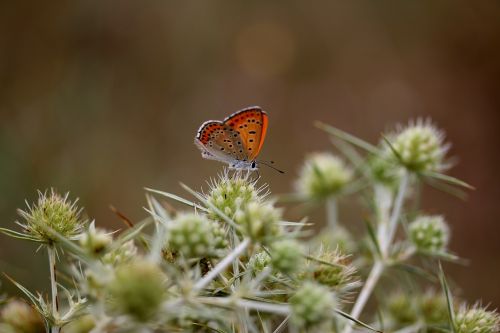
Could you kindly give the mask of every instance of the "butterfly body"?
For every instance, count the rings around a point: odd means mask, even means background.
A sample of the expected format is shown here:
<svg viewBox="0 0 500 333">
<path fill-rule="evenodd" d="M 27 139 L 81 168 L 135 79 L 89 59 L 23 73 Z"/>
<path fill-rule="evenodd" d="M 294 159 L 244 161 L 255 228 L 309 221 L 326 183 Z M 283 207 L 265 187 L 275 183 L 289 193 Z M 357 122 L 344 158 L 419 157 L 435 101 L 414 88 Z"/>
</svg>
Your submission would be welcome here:
<svg viewBox="0 0 500 333">
<path fill-rule="evenodd" d="M 236 112 L 222 121 L 212 120 L 202 124 L 195 138 L 195 144 L 201 149 L 203 158 L 215 160 L 222 162 L 227 163 L 231 169 L 246 170 L 254 170 L 258 169 L 258 163 L 256 159 L 262 147 L 266 135 L 268 119 L 267 114 L 259 107 L 249 107 Z"/>
</svg>

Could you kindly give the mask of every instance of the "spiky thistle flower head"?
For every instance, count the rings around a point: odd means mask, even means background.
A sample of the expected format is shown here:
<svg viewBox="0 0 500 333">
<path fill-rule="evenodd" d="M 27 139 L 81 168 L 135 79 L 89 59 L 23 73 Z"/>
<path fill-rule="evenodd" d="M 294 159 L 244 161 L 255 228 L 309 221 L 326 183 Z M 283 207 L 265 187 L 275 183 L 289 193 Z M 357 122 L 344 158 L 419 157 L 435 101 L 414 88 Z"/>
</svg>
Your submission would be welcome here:
<svg viewBox="0 0 500 333">
<path fill-rule="evenodd" d="M 419 304 L 420 312 L 423 317 L 423 319 L 427 325 L 440 325 L 445 324 L 448 320 L 448 311 L 447 302 L 445 296 L 441 293 L 437 293 L 432 290 L 427 290 L 419 299 Z"/>
<path fill-rule="evenodd" d="M 274 242 L 270 247 L 271 259 L 271 264 L 274 269 L 285 274 L 291 274 L 299 269 L 303 260 L 304 251 L 302 245 L 296 241 L 292 239 L 285 239 Z"/>
<path fill-rule="evenodd" d="M 195 257 L 200 257 L 213 255 L 215 247 L 214 227 L 212 226 L 212 222 L 202 215 L 191 213 L 181 213 L 172 222 L 172 224 L 169 229 L 169 249 L 176 252 L 181 253 L 186 257 L 190 258 Z"/>
<path fill-rule="evenodd" d="M 411 324 L 415 323 L 418 319 L 418 306 L 417 299 L 410 294 L 399 291 L 391 294 L 387 297 L 386 302 L 386 309 L 388 317 L 392 326 L 395 327 L 400 327 Z"/>
<path fill-rule="evenodd" d="M 52 188 L 50 191 L 38 192 L 39 196 L 38 201 L 30 206 L 27 202 L 28 210 L 23 210 L 19 209 L 17 213 L 26 221 L 23 223 L 19 223 L 27 234 L 33 239 L 39 242 L 47 244 L 51 246 L 58 242 L 52 231 L 54 231 L 63 236 L 70 239 L 76 239 L 83 229 L 84 223 L 80 218 L 81 210 L 76 206 L 78 199 L 72 202 L 68 200 L 69 192 L 62 196 Z"/>
<path fill-rule="evenodd" d="M 437 215 L 433 216 L 418 216 L 409 226 L 409 230 L 410 238 L 412 242 L 418 250 L 429 252 L 438 252 L 442 251 L 447 247 L 449 240 L 449 228 L 442 216 Z"/>
<path fill-rule="evenodd" d="M 95 323 L 95 319 L 90 315 L 85 315 L 81 317 L 80 317 L 64 327 L 64 333 L 86 333 L 91 332 L 93 328 L 95 328 L 96 324 Z"/>
<path fill-rule="evenodd" d="M 237 210 L 242 208 L 250 202 L 261 201 L 268 194 L 266 193 L 267 185 L 259 186 L 257 184 L 258 179 L 251 179 L 251 173 L 238 172 L 231 175 L 226 168 L 223 173 L 219 175 L 218 179 L 212 179 L 209 183 L 210 188 L 208 194 L 205 196 L 208 202 L 232 219 Z M 215 220 L 219 219 L 218 212 L 208 206 L 209 212 L 209 218 Z"/>
<path fill-rule="evenodd" d="M 118 265 L 123 264 L 130 261 L 136 257 L 138 250 L 133 240 L 129 240 L 118 247 L 107 253 L 101 259 L 104 263 L 112 265 Z"/>
<path fill-rule="evenodd" d="M 397 164 L 393 162 L 392 154 L 385 143 L 382 143 L 382 154 L 376 155 L 371 156 L 368 160 L 368 166 L 370 173 L 371 177 L 375 183 L 383 185 L 390 188 L 393 188 L 397 187 L 397 184 L 400 177 L 400 169 Z"/>
<path fill-rule="evenodd" d="M 101 229 L 96 228 L 93 221 L 89 226 L 88 230 L 82 234 L 79 241 L 81 246 L 91 255 L 98 256 L 103 254 L 106 250 L 108 246 L 112 243 L 113 239 L 111 234 Z"/>
<path fill-rule="evenodd" d="M 114 279 L 108 284 L 109 300 L 111 309 L 121 314 L 127 315 L 139 322 L 145 322 L 155 317 L 160 309 L 160 306 L 167 296 L 165 286 L 167 279 L 163 272 L 157 266 L 152 263 L 142 259 L 137 259 L 132 262 L 121 266 L 116 269 Z"/>
<path fill-rule="evenodd" d="M 320 284 L 339 291 L 343 289 L 351 289 L 350 287 L 358 284 L 356 276 L 356 268 L 350 263 L 349 256 L 342 254 L 338 249 L 334 250 L 331 250 L 327 248 L 321 248 L 315 256 L 318 260 L 309 262 L 309 266 L 307 270 L 307 276 Z"/>
<path fill-rule="evenodd" d="M 500 315 L 495 311 L 491 311 L 477 304 L 472 307 L 467 307 L 466 305 L 462 305 L 455 316 L 455 331 L 458 333 L 495 333 L 500 331 Z"/>
<path fill-rule="evenodd" d="M 318 200 L 324 199 L 330 196 L 338 194 L 352 179 L 353 173 L 340 158 L 330 153 L 314 153 L 308 157 L 301 168 L 299 177 L 296 184 L 297 191 L 306 197 Z"/>
<path fill-rule="evenodd" d="M 304 328 L 309 328 L 324 323 L 329 319 L 332 318 L 332 313 L 337 306 L 337 302 L 333 294 L 325 287 L 315 283 L 307 281 L 302 285 L 290 299 L 290 304 L 292 312 L 291 322 L 297 327 Z"/>
<path fill-rule="evenodd" d="M 390 140 L 393 149 L 392 153 L 398 162 L 409 171 L 417 173 L 426 172 L 438 172 L 446 168 L 444 162 L 444 158 L 450 146 L 444 143 L 444 133 L 435 127 L 430 120 L 424 120 L 420 118 L 415 121 L 411 121 L 406 127 L 400 128 L 396 134 L 389 135 L 394 138 Z"/>
<path fill-rule="evenodd" d="M 351 234 L 344 226 L 338 225 L 335 229 L 327 228 L 324 229 L 314 238 L 313 243 L 319 250 L 320 252 L 324 249 L 335 249 L 342 253 L 352 253 L 356 251 L 357 245 Z"/>
<path fill-rule="evenodd" d="M 270 202 L 261 202 L 253 201 L 237 210 L 234 217 L 236 223 L 240 225 L 242 233 L 247 237 L 251 238 L 254 242 L 266 244 L 276 239 L 276 237 L 282 232 L 278 222 L 281 218 L 282 210 L 276 207 Z"/>
<path fill-rule="evenodd" d="M 265 251 L 261 251 L 256 253 L 250 258 L 248 265 L 252 270 L 253 272 L 257 274 L 264 270 L 267 267 L 271 265 L 271 258 L 267 252 Z"/>
</svg>

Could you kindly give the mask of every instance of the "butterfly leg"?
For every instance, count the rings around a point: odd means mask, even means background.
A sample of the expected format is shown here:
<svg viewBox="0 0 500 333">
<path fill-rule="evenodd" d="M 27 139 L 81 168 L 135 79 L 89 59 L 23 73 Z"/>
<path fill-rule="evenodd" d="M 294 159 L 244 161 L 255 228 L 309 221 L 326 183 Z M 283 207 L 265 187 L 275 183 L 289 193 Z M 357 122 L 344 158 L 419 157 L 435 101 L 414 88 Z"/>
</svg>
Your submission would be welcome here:
<svg viewBox="0 0 500 333">
<path fill-rule="evenodd" d="M 260 172 L 257 168 L 257 170 L 255 170 L 256 174 L 255 178 L 251 180 L 252 183 L 257 182 L 260 178 Z M 249 173 L 251 172 L 249 169 Z"/>
</svg>

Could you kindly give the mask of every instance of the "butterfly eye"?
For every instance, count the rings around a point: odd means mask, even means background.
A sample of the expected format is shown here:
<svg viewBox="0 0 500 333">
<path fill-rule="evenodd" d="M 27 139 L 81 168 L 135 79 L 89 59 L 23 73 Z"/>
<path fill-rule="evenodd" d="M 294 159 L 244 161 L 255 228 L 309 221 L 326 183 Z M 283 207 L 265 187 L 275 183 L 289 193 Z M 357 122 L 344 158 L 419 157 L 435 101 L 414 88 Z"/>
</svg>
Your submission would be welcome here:
<svg viewBox="0 0 500 333">
<path fill-rule="evenodd" d="M 256 168 L 256 163 L 254 160 L 251 164 L 251 168 L 254 169 Z"/>
</svg>

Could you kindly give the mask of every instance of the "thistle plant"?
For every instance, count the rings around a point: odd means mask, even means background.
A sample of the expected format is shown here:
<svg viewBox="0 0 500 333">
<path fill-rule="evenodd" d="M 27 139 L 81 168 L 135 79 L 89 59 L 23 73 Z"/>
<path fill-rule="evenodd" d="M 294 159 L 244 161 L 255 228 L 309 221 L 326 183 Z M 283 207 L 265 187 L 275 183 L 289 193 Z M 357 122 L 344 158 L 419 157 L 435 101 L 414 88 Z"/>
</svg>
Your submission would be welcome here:
<svg viewBox="0 0 500 333">
<path fill-rule="evenodd" d="M 458 333 L 489 333 L 498 332 L 500 329 L 500 315 L 496 312 L 487 310 L 487 309 L 476 304 L 472 307 L 468 307 L 467 305 L 463 305 L 457 313 L 455 319 L 455 331 Z"/>
<path fill-rule="evenodd" d="M 212 231 L 213 229 L 211 221 L 204 217 L 196 214 L 182 214 L 172 221 L 172 225 L 169 229 L 169 239 L 168 241 L 170 249 L 181 254 L 187 258 L 209 256 L 213 255 L 215 250 L 215 238 Z"/>
<path fill-rule="evenodd" d="M 163 273 L 159 267 L 145 260 L 137 259 L 139 260 L 119 266 L 114 273 L 114 277 L 107 285 L 109 296 L 108 304 L 111 309 L 110 311 L 119 314 L 123 314 L 131 317 L 133 321 L 146 322 L 155 317 L 159 311 L 162 304 L 167 296 L 166 288 L 167 278 Z"/>
<path fill-rule="evenodd" d="M 208 188 L 193 189 L 183 184 L 184 194 L 146 188 L 145 218 L 140 221 L 127 221 L 128 227 L 122 230 L 103 230 L 97 220 L 86 224 L 76 203 L 52 190 L 41 193 L 39 200 L 21 212 L 20 231 L 1 228 L 3 234 L 38 243 L 49 252 L 51 296 L 32 292 L 14 279 L 8 279 L 23 292 L 30 304 L 19 301 L 0 302 L 0 332 L 55 332 L 70 333 L 93 332 L 335 332 L 349 333 L 355 330 L 382 332 L 476 332 L 481 333 L 498 332 L 500 317 L 496 312 L 477 305 L 457 306 L 440 261 L 458 262 L 462 260 L 450 250 L 449 241 L 453 222 L 440 215 L 428 215 L 417 203 L 422 180 L 437 186 L 469 189 L 469 185 L 445 174 L 447 145 L 441 131 L 428 121 L 419 120 L 382 136 L 378 145 L 373 145 L 338 129 L 324 124 L 317 125 L 330 135 L 339 152 L 308 155 L 296 181 L 291 180 L 302 203 L 324 204 L 327 209 L 326 221 L 289 221 L 280 196 L 271 197 L 268 184 L 250 172 L 225 170 L 217 177 L 208 181 Z M 363 198 L 364 219 L 347 224 L 338 219 L 343 197 Z M 349 228 L 356 223 L 366 231 L 362 235 Z M 313 224 L 328 226 L 315 236 Z M 63 279 L 56 280 L 56 257 Z"/>
<path fill-rule="evenodd" d="M 338 157 L 330 153 L 315 153 L 310 155 L 302 167 L 297 184 L 298 191 L 304 195 L 313 199 L 324 199 L 339 194 L 352 179 L 352 171 L 346 167 L 344 162 Z"/>
<path fill-rule="evenodd" d="M 449 240 L 449 229 L 442 216 L 420 216 L 409 225 L 409 233 L 412 242 L 418 250 L 432 252 L 441 252 L 445 250 Z"/>
<path fill-rule="evenodd" d="M 296 189 L 301 196 L 312 201 L 323 201 L 326 203 L 327 215 L 327 219 L 331 229 L 334 229 L 337 225 L 337 198 L 352 179 L 353 173 L 351 169 L 347 167 L 342 159 L 330 153 L 314 153 L 308 157 L 301 168 L 299 177 L 296 183 Z"/>
<path fill-rule="evenodd" d="M 331 324 L 331 314 L 337 306 L 334 294 L 330 293 L 328 289 L 320 285 L 310 282 L 305 282 L 301 288 L 297 290 L 295 294 L 291 297 L 290 302 L 292 313 L 291 319 L 295 326 L 302 328 L 310 328 L 319 325 L 326 326 L 322 329 L 327 329 Z"/>
<path fill-rule="evenodd" d="M 37 202 L 32 205 L 27 204 L 28 210 L 18 210 L 19 215 L 24 219 L 24 223 L 18 221 L 17 224 L 22 227 L 22 232 L 19 232 L 3 228 L 0 231 L 16 238 L 36 242 L 47 248 L 49 264 L 51 287 L 51 310 L 39 295 L 36 304 L 42 312 L 46 312 L 45 321 L 45 325 L 53 333 L 58 333 L 62 324 L 66 321 L 65 316 L 60 316 L 59 311 L 58 289 L 56 279 L 56 262 L 57 250 L 60 246 L 61 238 L 70 241 L 78 239 L 84 227 L 85 223 L 80 217 L 81 211 L 77 206 L 77 200 L 72 202 L 68 200 L 69 194 L 62 196 L 52 188 L 50 191 L 38 192 L 39 197 Z M 66 314 L 72 314 L 74 310 L 70 308 Z M 74 306 L 78 307 L 79 303 Z"/>
</svg>

